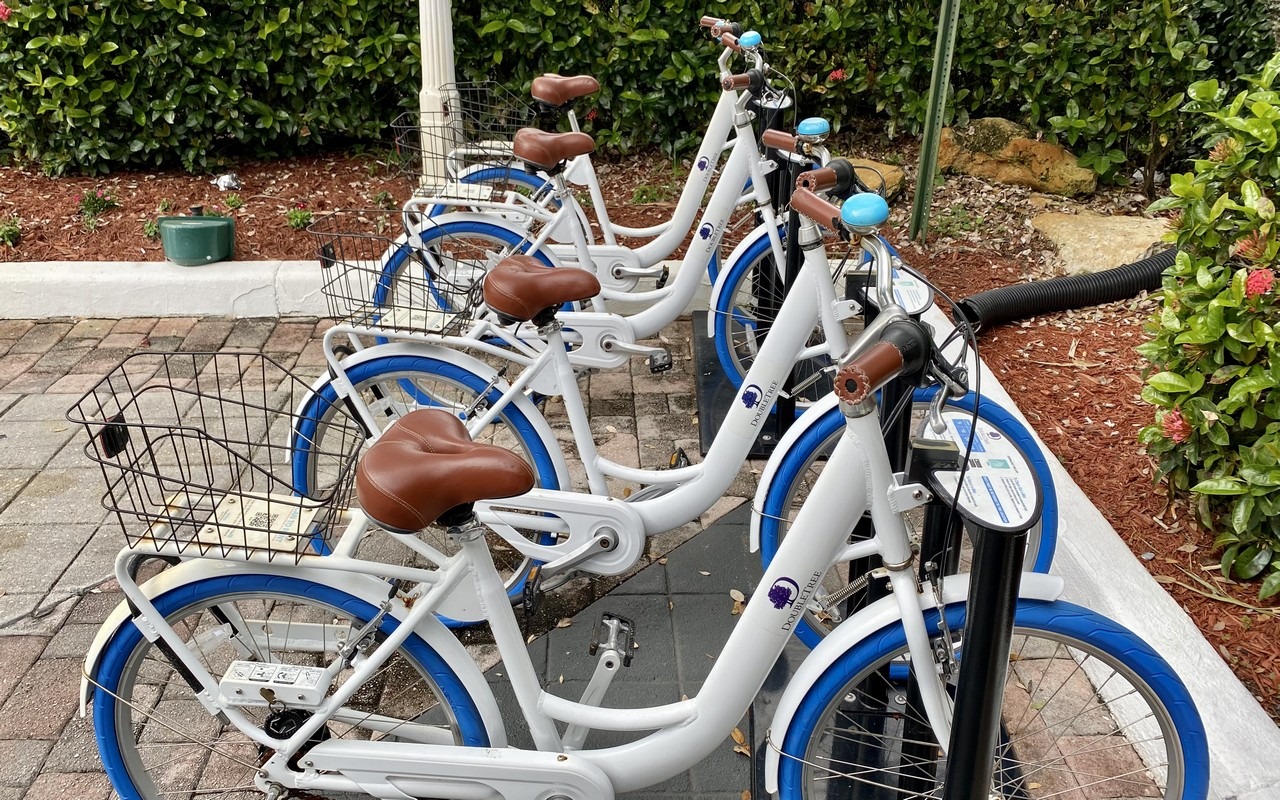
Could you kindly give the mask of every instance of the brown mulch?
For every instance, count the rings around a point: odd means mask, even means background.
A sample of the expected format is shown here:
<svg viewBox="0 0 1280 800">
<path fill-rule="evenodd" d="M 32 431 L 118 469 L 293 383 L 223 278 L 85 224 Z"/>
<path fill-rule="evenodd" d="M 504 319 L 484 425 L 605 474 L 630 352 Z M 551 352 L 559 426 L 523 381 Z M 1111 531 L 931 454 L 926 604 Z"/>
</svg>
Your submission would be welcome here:
<svg viewBox="0 0 1280 800">
<path fill-rule="evenodd" d="M 1132 349 L 1144 339 L 1142 325 L 1156 304 L 1145 298 L 1004 325 L 981 335 L 981 354 L 1052 451 L 1137 555 L 1186 611 L 1273 717 L 1280 719 L 1280 606 L 1255 601 L 1256 586 L 1225 581 L 1219 574 L 1211 536 L 1196 525 L 1185 501 L 1170 501 L 1163 486 L 1152 484 L 1152 464 L 1136 442 L 1137 431 L 1152 419 L 1152 409 L 1140 400 L 1142 360 Z M 15 250 L 0 245 L 0 261 L 87 260 L 162 260 L 160 246 L 142 235 L 142 221 L 158 217 L 161 201 L 169 200 L 177 214 L 196 204 L 233 214 L 237 223 L 237 259 L 306 259 L 313 256 L 306 235 L 287 226 L 286 212 L 301 206 L 317 215 L 335 208 L 371 208 L 385 191 L 398 200 L 406 196 L 410 185 L 375 155 L 328 155 L 266 162 L 240 162 L 226 168 L 240 176 L 243 208 L 229 212 L 225 194 L 210 184 L 213 175 L 193 176 L 179 172 L 126 172 L 104 178 L 46 178 L 34 171 L 0 166 L 0 223 L 14 213 L 22 219 L 23 239 Z M 929 244 L 901 246 L 904 257 L 957 299 L 982 290 L 1052 275 L 1058 268 L 1053 250 L 1027 223 L 1038 211 L 1087 208 L 1104 213 L 1139 213 L 1148 201 L 1127 191 L 1107 190 L 1080 204 L 1037 195 L 1021 188 L 994 186 L 970 177 L 951 177 L 935 192 Z M 599 172 L 614 220 L 632 226 L 652 225 L 669 217 L 679 193 L 679 178 L 669 157 L 646 154 L 603 161 Z M 916 155 L 914 142 L 865 136 L 832 151 L 907 164 L 909 181 Z M 75 196 L 91 188 L 108 189 L 123 206 L 104 215 L 100 228 L 87 233 L 77 216 Z M 905 219 L 909 199 L 897 202 L 891 241 L 906 242 Z"/>
</svg>

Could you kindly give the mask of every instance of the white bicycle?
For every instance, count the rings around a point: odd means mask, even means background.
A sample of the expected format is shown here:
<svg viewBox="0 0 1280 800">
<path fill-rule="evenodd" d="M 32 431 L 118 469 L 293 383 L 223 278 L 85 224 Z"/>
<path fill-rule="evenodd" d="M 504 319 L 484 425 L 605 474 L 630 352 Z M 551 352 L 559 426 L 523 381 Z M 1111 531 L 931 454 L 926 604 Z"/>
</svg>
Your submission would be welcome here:
<svg viewBox="0 0 1280 800">
<path fill-rule="evenodd" d="M 321 498 L 291 496 L 284 458 L 293 448 L 290 396 L 301 386 L 257 357 L 176 355 L 165 359 L 160 380 L 133 387 L 124 368 L 83 399 L 70 415 L 89 430 L 88 454 L 106 470 L 109 506 L 120 513 L 130 544 L 117 559 L 116 574 L 127 599 L 106 621 L 86 659 L 84 700 L 91 701 L 100 752 L 114 788 L 124 798 L 359 794 L 397 800 L 428 797 L 599 800 L 661 782 L 717 748 L 752 701 L 828 569 L 853 555 L 877 555 L 891 594 L 841 624 L 798 666 L 776 708 L 764 751 L 766 787 L 781 798 L 822 798 L 869 785 L 883 797 L 942 798 L 1156 797 L 1201 800 L 1207 795 L 1208 759 L 1203 729 L 1185 688 L 1151 649 L 1123 628 L 1085 609 L 1059 601 L 1060 579 L 1027 573 L 1015 593 L 966 603 L 967 576 L 921 583 L 904 516 L 913 508 L 941 503 L 980 531 L 975 582 L 1009 590 L 1018 583 L 1008 569 L 985 572 L 992 561 L 1010 565 L 1039 507 L 1034 496 L 1003 519 L 952 494 L 966 479 L 964 446 L 928 446 L 930 466 L 894 476 L 881 435 L 874 392 L 894 375 L 915 381 L 951 374 L 925 327 L 888 305 L 892 321 L 867 330 L 842 360 L 836 383 L 846 424 L 841 439 L 696 697 L 645 709 L 605 706 L 609 682 L 631 659 L 633 630 L 617 619 L 605 621 L 590 689 L 577 703 L 542 688 L 484 536 L 486 519 L 535 530 L 547 512 L 595 531 L 590 550 L 577 555 L 569 542 L 549 548 L 521 535 L 507 541 L 533 559 L 575 558 L 584 571 L 613 575 L 635 562 L 645 526 L 630 503 L 534 488 L 534 475 L 519 455 L 472 441 L 452 415 L 424 408 L 400 419 L 362 458 L 354 480 L 363 511 L 348 509 L 350 470 Z M 536 750 L 509 749 L 500 709 L 483 675 L 435 615 L 470 611 L 487 618 Z M 362 559 L 363 544 L 386 537 L 417 554 L 423 567 Z M 186 559 L 141 585 L 134 580 L 138 561 L 155 555 Z M 633 732 L 635 742 L 599 749 L 587 747 L 590 730 Z M 415 535 L 432 524 L 442 525 L 457 551 L 446 556 Z M 874 520 L 875 538 L 850 545 L 846 532 L 867 511 Z M 799 200 L 806 213 L 826 220 L 833 208 L 812 196 Z M 329 538 L 333 552 L 321 557 L 306 545 L 316 536 Z M 805 223 L 800 243 L 821 242 L 816 224 Z M 358 450 L 360 431 L 348 427 L 342 444 Z"/>
</svg>

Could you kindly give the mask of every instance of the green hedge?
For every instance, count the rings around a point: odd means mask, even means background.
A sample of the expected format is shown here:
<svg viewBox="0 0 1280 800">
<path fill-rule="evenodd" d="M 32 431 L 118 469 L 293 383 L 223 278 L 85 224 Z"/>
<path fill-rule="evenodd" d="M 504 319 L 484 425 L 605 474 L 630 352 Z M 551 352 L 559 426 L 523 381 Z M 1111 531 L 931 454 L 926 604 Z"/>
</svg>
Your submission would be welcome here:
<svg viewBox="0 0 1280 800">
<path fill-rule="evenodd" d="M 294 149 L 330 135 L 377 137 L 399 106 L 413 106 L 418 72 L 416 1 L 412 0 L 328 0 L 287 6 L 250 0 L 107 0 L 93 6 L 41 0 L 49 5 L 16 5 L 11 19 L 0 27 L 0 125 L 19 155 L 41 161 L 47 170 L 175 161 L 194 167 L 227 142 L 261 153 Z M 531 0 L 526 4 L 480 0 L 454 0 L 459 80 L 493 79 L 522 94 L 540 71 L 595 74 L 603 83 L 591 127 L 604 146 L 626 148 L 653 145 L 680 151 L 695 141 L 717 93 L 713 74 L 716 51 L 695 22 L 705 12 L 740 20 L 763 32 L 771 63 L 797 81 L 801 115 L 821 114 L 837 123 L 850 115 L 882 114 L 897 131 L 918 132 L 923 122 L 937 13 L 936 3 L 917 0 L 860 0 L 766 3 L 757 0 L 638 2 Z M 1181 7 L 1168 0 L 1071 0 L 1059 3 L 1010 0 L 970 0 L 963 4 L 955 57 L 951 119 L 998 114 L 1029 123 L 1070 145 L 1105 176 L 1157 165 L 1184 136 L 1176 110 L 1182 88 L 1196 78 L 1256 70 L 1271 48 L 1261 4 L 1198 0 Z"/>
<path fill-rule="evenodd" d="M 228 145 L 260 155 L 290 151 L 332 135 L 378 138 L 401 101 L 414 102 L 418 68 L 416 0 L 312 0 L 289 5 L 246 0 L 101 0 L 89 4 L 55 0 L 18 1 L 0 31 L 0 130 L 8 135 L 17 156 L 40 162 L 48 173 L 71 168 L 100 172 L 121 164 L 158 165 L 178 162 L 193 170 Z"/>
</svg>

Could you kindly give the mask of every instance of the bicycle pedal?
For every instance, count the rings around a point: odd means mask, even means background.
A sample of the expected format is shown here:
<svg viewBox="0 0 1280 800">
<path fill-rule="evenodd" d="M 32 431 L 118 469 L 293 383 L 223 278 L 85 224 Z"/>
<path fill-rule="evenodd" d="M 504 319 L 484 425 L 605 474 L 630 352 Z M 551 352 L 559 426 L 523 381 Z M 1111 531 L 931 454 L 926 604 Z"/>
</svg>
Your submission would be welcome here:
<svg viewBox="0 0 1280 800">
<path fill-rule="evenodd" d="M 611 649 L 621 655 L 624 668 L 631 665 L 633 652 L 636 648 L 634 628 L 634 623 L 627 618 L 607 612 L 603 612 L 599 623 L 593 631 L 588 651 L 589 655 L 596 656 L 602 644 L 606 650 Z"/>
<path fill-rule="evenodd" d="M 656 289 L 661 289 L 665 287 L 670 277 L 670 268 L 665 266 L 664 266 L 656 282 Z"/>
<path fill-rule="evenodd" d="M 540 568 L 536 566 L 531 569 L 530 574 L 525 583 L 523 588 L 521 600 L 522 607 L 526 615 L 531 615 L 535 613 L 540 605 L 543 596 L 542 585 L 542 574 Z"/>
<path fill-rule="evenodd" d="M 683 449 L 678 447 L 671 455 L 669 459 L 668 469 L 680 469 L 690 466 L 691 462 L 687 454 Z"/>
<path fill-rule="evenodd" d="M 648 360 L 650 372 L 654 374 L 670 371 L 673 367 L 673 360 L 669 351 L 662 350 L 650 356 Z"/>
</svg>

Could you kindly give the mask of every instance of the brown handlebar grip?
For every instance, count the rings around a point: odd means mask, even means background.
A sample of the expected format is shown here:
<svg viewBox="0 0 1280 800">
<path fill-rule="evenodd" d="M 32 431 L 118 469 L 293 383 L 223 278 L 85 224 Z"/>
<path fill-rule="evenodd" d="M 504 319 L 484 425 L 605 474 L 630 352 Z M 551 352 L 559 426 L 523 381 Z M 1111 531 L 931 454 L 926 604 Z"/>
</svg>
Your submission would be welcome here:
<svg viewBox="0 0 1280 800">
<path fill-rule="evenodd" d="M 726 32 L 721 35 L 720 40 L 721 44 L 730 49 L 736 52 L 740 52 L 741 48 L 736 37 L 731 33 Z"/>
<path fill-rule="evenodd" d="M 834 391 L 842 401 L 855 404 L 863 402 L 879 388 L 901 371 L 904 365 L 904 357 L 902 352 L 895 344 L 885 341 L 880 341 L 854 360 L 840 368 L 836 376 Z"/>
<path fill-rule="evenodd" d="M 829 167 L 803 172 L 798 176 L 795 184 L 798 189 L 805 189 L 812 192 L 827 191 L 834 187 L 838 181 L 837 173 Z"/>
<path fill-rule="evenodd" d="M 818 223 L 833 229 L 837 228 L 841 213 L 839 208 L 833 204 L 819 197 L 806 188 L 797 188 L 793 193 L 791 199 L 791 207 L 799 213 Z"/>
<path fill-rule="evenodd" d="M 751 76 L 748 74 L 736 74 L 725 77 L 722 81 L 722 87 L 726 90 L 744 90 L 750 88 L 751 82 Z"/>
<path fill-rule="evenodd" d="M 761 141 L 764 146 L 793 153 L 796 149 L 796 137 L 781 130 L 775 129 L 768 129 L 762 134 Z"/>
<path fill-rule="evenodd" d="M 702 16 L 699 23 L 701 27 L 710 28 L 714 27 L 725 21 L 718 18 L 707 16 Z"/>
</svg>

